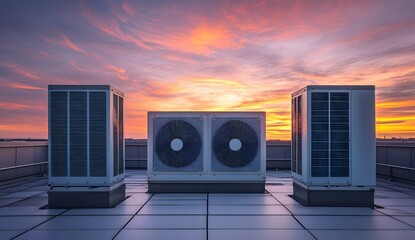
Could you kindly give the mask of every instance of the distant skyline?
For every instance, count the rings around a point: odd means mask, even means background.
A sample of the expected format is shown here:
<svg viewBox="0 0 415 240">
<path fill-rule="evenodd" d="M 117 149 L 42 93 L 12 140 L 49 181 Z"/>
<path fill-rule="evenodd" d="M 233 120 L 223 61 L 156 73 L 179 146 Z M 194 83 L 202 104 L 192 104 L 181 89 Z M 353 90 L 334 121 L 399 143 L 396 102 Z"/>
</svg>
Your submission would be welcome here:
<svg viewBox="0 0 415 240">
<path fill-rule="evenodd" d="M 0 138 L 47 138 L 47 84 L 109 84 L 124 91 L 126 96 L 125 123 L 125 138 L 147 138 L 147 111 L 267 111 L 267 139 L 290 139 L 290 109 L 291 93 L 307 85 L 339 84 L 376 85 L 377 138 L 398 137 L 406 138 L 415 136 L 415 1 L 176 1 L 5 1 L 0 2 Z"/>
</svg>

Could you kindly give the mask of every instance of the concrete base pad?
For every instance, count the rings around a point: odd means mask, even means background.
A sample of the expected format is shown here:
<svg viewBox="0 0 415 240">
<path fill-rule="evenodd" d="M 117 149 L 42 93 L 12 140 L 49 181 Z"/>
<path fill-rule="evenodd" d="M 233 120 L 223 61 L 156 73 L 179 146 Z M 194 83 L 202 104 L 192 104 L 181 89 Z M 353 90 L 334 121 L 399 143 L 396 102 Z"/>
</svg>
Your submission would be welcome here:
<svg viewBox="0 0 415 240">
<path fill-rule="evenodd" d="M 188 183 L 166 182 L 148 182 L 148 192 L 153 193 L 265 193 L 265 182 L 243 183 L 226 183 L 222 182 L 200 183 Z"/>
<path fill-rule="evenodd" d="M 85 191 L 65 191 L 53 190 L 48 192 L 48 208 L 110 208 L 115 206 L 121 202 L 125 197 L 125 184 L 123 183 L 112 190 L 104 191 L 88 191 L 87 187 Z"/>
<path fill-rule="evenodd" d="M 374 207 L 374 189 L 360 190 L 334 190 L 320 190 L 308 189 L 294 182 L 293 185 L 293 198 L 300 203 L 306 206 L 313 206 L 336 207 Z"/>
</svg>

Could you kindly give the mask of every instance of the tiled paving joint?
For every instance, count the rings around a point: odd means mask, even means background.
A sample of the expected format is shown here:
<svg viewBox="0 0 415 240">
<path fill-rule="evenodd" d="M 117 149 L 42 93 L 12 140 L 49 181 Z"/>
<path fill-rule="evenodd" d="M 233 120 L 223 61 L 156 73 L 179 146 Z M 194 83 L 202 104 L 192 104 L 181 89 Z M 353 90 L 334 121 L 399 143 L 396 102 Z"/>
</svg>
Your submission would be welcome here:
<svg viewBox="0 0 415 240">
<path fill-rule="evenodd" d="M 376 192 L 375 203 L 384 207 L 383 209 L 318 207 L 303 207 L 287 195 L 292 194 L 292 182 L 288 171 L 268 172 L 267 194 L 147 194 L 145 171 L 127 171 L 128 176 L 125 181 L 127 185 L 127 193 L 130 197 L 115 208 L 107 209 L 39 209 L 47 203 L 47 184 L 45 178 L 10 186 L 0 186 L 0 239 L 28 239 L 32 240 L 41 239 L 74 239 L 144 239 L 148 240 L 165 239 L 219 240 L 226 239 L 256 239 L 260 240 L 277 239 L 378 239 L 412 239 L 415 234 L 415 187 L 379 180 Z"/>
</svg>

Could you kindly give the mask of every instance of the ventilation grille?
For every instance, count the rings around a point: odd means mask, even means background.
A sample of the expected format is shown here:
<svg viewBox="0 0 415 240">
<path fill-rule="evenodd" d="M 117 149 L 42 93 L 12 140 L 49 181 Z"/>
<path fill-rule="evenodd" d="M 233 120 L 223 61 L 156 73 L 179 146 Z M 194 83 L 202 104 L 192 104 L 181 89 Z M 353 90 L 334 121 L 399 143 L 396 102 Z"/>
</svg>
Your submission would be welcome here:
<svg viewBox="0 0 415 240">
<path fill-rule="evenodd" d="M 330 152 L 330 173 L 332 177 L 349 177 L 349 93 L 334 93 L 330 93 Z"/>
<path fill-rule="evenodd" d="M 90 176 L 97 177 L 101 177 L 106 176 L 107 169 L 106 166 L 106 157 L 107 149 L 106 136 L 107 132 L 106 123 L 106 92 L 89 92 L 89 142 L 90 172 Z"/>
<path fill-rule="evenodd" d="M 123 131 L 124 133 L 123 122 L 124 122 L 123 117 L 123 98 L 121 97 L 119 97 L 119 138 L 118 142 L 119 148 L 119 174 L 122 174 L 124 171 L 124 138 Z"/>
<path fill-rule="evenodd" d="M 51 177 L 107 177 L 107 123 L 108 114 L 107 97 L 107 92 L 97 91 L 98 92 L 76 91 L 50 91 L 50 115 L 51 157 Z M 123 149 L 123 141 L 119 143 L 118 138 L 122 139 L 123 134 L 118 132 L 118 128 L 116 128 L 117 133 L 116 137 L 117 141 L 116 147 Z M 116 152 L 117 161 L 123 161 L 123 152 Z M 119 165 L 116 166 L 117 173 Z"/>
<path fill-rule="evenodd" d="M 312 177 L 328 177 L 329 175 L 328 171 L 329 157 L 329 135 L 328 131 L 329 127 L 329 117 L 328 112 L 329 108 L 328 97 L 328 92 L 311 92 L 311 138 L 312 152 L 311 150 L 312 158 L 312 166 L 311 173 Z"/>
<path fill-rule="evenodd" d="M 312 177 L 349 177 L 349 93 L 341 92 L 318 92 L 311 94 L 312 103 L 311 104 L 311 122 L 312 126 L 311 128 L 312 134 L 311 138 L 312 142 Z"/>
<path fill-rule="evenodd" d="M 113 164 L 114 162 L 113 169 L 113 175 L 116 176 L 124 172 L 124 156 L 123 123 L 123 98 L 117 95 L 113 95 Z"/>
<path fill-rule="evenodd" d="M 50 141 L 51 150 L 50 148 L 51 156 L 51 176 L 62 177 L 67 176 L 68 151 L 67 147 L 68 143 L 68 125 L 67 127 L 68 120 L 67 109 L 68 97 L 66 92 L 50 92 L 50 129 L 53 129 L 50 133 L 51 137 Z"/>
<path fill-rule="evenodd" d="M 292 150 L 291 160 L 292 158 L 291 166 L 292 172 L 294 172 L 300 175 L 302 175 L 302 128 L 303 123 L 302 116 L 302 97 L 301 95 L 292 99 L 292 147 L 291 152 Z"/>
<path fill-rule="evenodd" d="M 113 175 L 116 176 L 119 174 L 119 125 L 118 104 L 118 97 L 117 95 L 113 95 Z"/>
<path fill-rule="evenodd" d="M 70 92 L 70 158 L 70 175 L 76 177 L 87 176 L 87 92 Z"/>
<path fill-rule="evenodd" d="M 292 99 L 291 116 L 292 121 L 291 124 L 292 141 L 291 146 L 291 171 L 297 173 L 297 147 L 296 149 L 297 141 L 297 98 L 294 98 Z"/>
</svg>

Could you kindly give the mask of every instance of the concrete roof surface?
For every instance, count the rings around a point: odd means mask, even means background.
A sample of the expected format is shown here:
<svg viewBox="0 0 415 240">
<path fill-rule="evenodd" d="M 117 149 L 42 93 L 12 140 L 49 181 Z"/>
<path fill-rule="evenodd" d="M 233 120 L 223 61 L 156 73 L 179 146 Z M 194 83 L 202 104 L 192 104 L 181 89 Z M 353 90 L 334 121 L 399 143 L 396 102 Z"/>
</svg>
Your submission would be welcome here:
<svg viewBox="0 0 415 240">
<path fill-rule="evenodd" d="M 21 182 L 0 186 L 0 239 L 72 239 L 104 240 L 108 239 L 183 240 L 187 239 L 198 240 L 227 240 L 231 239 L 246 240 L 297 239 L 301 240 L 314 239 L 330 240 L 385 239 L 414 240 L 415 232 L 415 186 L 378 179 L 375 194 L 375 204 L 384 208 L 310 207 L 303 206 L 292 199 L 292 179 L 289 171 L 267 172 L 267 194 L 147 194 L 146 170 L 127 170 L 126 185 L 128 198 L 114 208 L 106 209 L 41 209 L 47 202 L 47 178 L 32 178 Z"/>
</svg>

